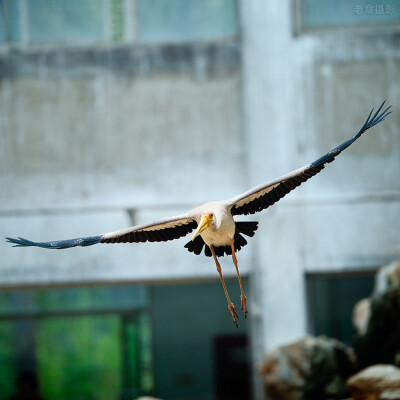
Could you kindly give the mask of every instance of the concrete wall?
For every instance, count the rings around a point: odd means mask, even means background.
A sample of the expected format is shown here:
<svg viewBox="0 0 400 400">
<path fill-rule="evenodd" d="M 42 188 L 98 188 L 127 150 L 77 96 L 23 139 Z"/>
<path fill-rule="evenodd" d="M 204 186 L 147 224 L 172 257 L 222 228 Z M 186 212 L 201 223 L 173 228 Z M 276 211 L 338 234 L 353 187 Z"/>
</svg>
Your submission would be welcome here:
<svg viewBox="0 0 400 400">
<path fill-rule="evenodd" d="M 394 111 L 386 121 L 367 133 L 325 170 L 267 211 L 254 217 L 262 223 L 252 243 L 239 253 L 239 264 L 243 275 L 250 275 L 249 300 L 253 353 L 256 365 L 266 351 L 303 335 L 307 332 L 306 272 L 336 272 L 378 267 L 393 258 L 400 245 L 400 146 L 398 102 L 400 89 L 400 55 L 397 35 L 390 31 L 373 28 L 323 31 L 294 35 L 292 1 L 268 2 L 247 0 L 241 3 L 242 29 L 242 55 L 238 43 L 184 46 L 71 49 L 67 48 L 1 49 L 0 62 L 0 236 L 21 236 L 37 240 L 61 239 L 110 231 L 180 212 L 205 200 L 227 198 L 253 186 L 277 177 L 314 160 L 354 134 L 362 125 L 371 108 L 387 99 Z M 182 239 L 174 243 L 102 246 L 58 252 L 39 249 L 14 249 L 0 241 L 0 287 L 31 285 L 121 281 L 143 282 L 217 277 L 212 260 L 192 256 L 183 247 L 186 241 Z M 226 276 L 236 275 L 229 259 L 222 264 Z"/>
<path fill-rule="evenodd" d="M 289 1 L 261 3 L 255 0 L 242 4 L 245 127 L 250 170 L 250 186 L 284 174 L 316 159 L 357 132 L 364 122 L 371 108 L 378 106 L 385 99 L 394 106 L 393 113 L 382 123 L 367 133 L 317 176 L 260 216 L 261 226 L 257 239 L 254 274 L 257 285 L 253 300 L 260 311 L 260 320 L 257 324 L 264 352 L 306 334 L 307 324 L 305 282 L 307 272 L 325 271 L 336 272 L 377 267 L 394 258 L 400 246 L 400 145 L 398 104 L 400 85 L 400 54 L 395 33 L 377 28 L 320 31 L 296 36 L 293 32 L 293 4 Z"/>
<path fill-rule="evenodd" d="M 234 41 L 220 44 L 109 48 L 69 48 L 39 47 L 30 49 L 4 48 L 0 54 L 0 230 L 0 236 L 20 236 L 42 241 L 99 234 L 183 212 L 196 204 L 235 195 L 244 178 L 244 139 L 242 113 L 240 46 Z M 217 276 L 213 262 L 190 254 L 182 247 L 188 239 L 181 239 L 176 243 L 144 245 L 103 246 L 59 252 L 45 251 L 41 249 L 15 249 L 0 240 L 0 286 L 110 281 L 142 281 Z M 236 275 L 232 265 L 226 274 Z"/>
</svg>

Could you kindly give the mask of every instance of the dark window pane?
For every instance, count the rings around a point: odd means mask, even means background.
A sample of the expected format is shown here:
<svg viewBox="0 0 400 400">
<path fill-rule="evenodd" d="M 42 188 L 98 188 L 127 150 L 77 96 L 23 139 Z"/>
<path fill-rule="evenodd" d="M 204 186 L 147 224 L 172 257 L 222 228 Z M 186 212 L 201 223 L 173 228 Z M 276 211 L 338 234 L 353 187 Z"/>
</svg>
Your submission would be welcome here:
<svg viewBox="0 0 400 400">
<path fill-rule="evenodd" d="M 369 296 L 373 290 L 374 275 L 372 274 L 330 276 L 307 276 L 309 313 L 310 319 L 310 329 L 312 334 L 317 335 L 326 335 L 340 340 L 348 344 L 351 344 L 355 331 L 352 325 L 352 314 L 354 305 L 360 300 Z"/>
<path fill-rule="evenodd" d="M 0 384 L 0 394 L 6 398 L 10 397 L 13 393 L 14 389 L 14 384 L 16 376 L 15 372 L 15 354 L 13 346 L 14 328 L 14 324 L 11 322 L 0 322 L 0 377 L 1 375 Z"/>
<path fill-rule="evenodd" d="M 167 1 L 163 0 L 137 0 L 138 32 L 138 37 L 140 41 L 149 42 L 181 42 L 195 40 L 230 37 L 236 34 L 237 30 L 235 4 L 235 0 L 171 0 Z"/>
</svg>

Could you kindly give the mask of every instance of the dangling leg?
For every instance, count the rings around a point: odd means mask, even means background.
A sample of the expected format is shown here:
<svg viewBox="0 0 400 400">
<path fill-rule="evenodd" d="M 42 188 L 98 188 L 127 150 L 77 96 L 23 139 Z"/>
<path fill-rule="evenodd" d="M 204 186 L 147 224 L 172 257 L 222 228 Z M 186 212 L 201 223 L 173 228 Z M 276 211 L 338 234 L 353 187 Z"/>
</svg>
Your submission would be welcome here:
<svg viewBox="0 0 400 400">
<path fill-rule="evenodd" d="M 220 276 L 222 284 L 224 289 L 228 304 L 228 307 L 232 315 L 233 320 L 236 326 L 237 327 L 238 327 L 237 322 L 237 313 L 234 305 L 230 300 L 226 287 L 222 274 L 221 268 L 218 260 L 214 251 L 214 249 L 212 245 L 209 246 L 215 262 L 216 264 L 217 270 Z"/>
<path fill-rule="evenodd" d="M 233 239 L 231 238 L 230 240 L 232 252 L 232 257 L 234 264 L 236 268 L 238 278 L 241 292 L 241 308 L 242 308 L 244 312 L 245 318 L 247 317 L 247 313 L 246 302 L 247 300 L 245 295 L 244 294 L 242 283 L 238 267 L 237 260 L 235 253 L 235 249 Z"/>
</svg>

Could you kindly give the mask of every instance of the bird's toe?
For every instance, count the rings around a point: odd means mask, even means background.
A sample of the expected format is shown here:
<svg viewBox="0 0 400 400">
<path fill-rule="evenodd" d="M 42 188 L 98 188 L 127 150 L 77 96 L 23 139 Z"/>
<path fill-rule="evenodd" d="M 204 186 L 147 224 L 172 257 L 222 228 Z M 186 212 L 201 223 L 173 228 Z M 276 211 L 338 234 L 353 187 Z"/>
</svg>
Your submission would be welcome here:
<svg viewBox="0 0 400 400">
<path fill-rule="evenodd" d="M 238 315 L 235 307 L 233 303 L 230 302 L 228 305 L 228 307 L 231 313 L 233 320 L 234 324 L 235 322 L 236 327 L 238 327 L 237 321 L 238 317 Z"/>
<path fill-rule="evenodd" d="M 247 308 L 246 303 L 247 305 L 247 299 L 245 295 L 243 295 L 245 294 L 241 295 L 241 309 L 243 310 L 245 317 L 246 319 L 247 317 Z"/>
</svg>

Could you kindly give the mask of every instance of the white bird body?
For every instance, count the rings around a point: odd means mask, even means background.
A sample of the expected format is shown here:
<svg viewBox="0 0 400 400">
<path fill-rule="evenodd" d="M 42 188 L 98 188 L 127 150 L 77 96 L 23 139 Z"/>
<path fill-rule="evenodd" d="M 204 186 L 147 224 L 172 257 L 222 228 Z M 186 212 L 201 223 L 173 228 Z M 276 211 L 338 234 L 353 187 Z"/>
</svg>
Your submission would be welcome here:
<svg viewBox="0 0 400 400">
<path fill-rule="evenodd" d="M 227 201 L 215 201 L 206 203 L 190 211 L 191 212 L 196 215 L 196 221 L 199 226 L 201 218 L 205 212 L 214 215 L 207 229 L 206 229 L 199 234 L 208 246 L 212 245 L 215 247 L 226 246 L 230 246 L 230 240 L 234 238 L 236 227 L 234 219 L 230 211 L 230 208 Z"/>
<path fill-rule="evenodd" d="M 241 291 L 241 305 L 246 316 L 246 298 L 244 294 L 235 253 L 248 243 L 242 234 L 252 238 L 257 228 L 258 222 L 239 222 L 234 220 L 234 215 L 241 215 L 254 214 L 270 207 L 291 191 L 318 173 L 338 155 L 362 135 L 365 131 L 379 123 L 389 114 L 390 107 L 380 113 L 384 103 L 382 104 L 373 116 L 371 111 L 365 123 L 355 136 L 349 139 L 315 161 L 286 175 L 262 185 L 256 187 L 229 200 L 209 202 L 195 208 L 184 214 L 162 219 L 152 223 L 135 226 L 127 229 L 94 236 L 47 242 L 35 242 L 21 238 L 5 238 L 11 243 L 18 247 L 34 246 L 50 249 L 63 249 L 80 246 L 85 247 L 100 243 L 112 243 L 168 241 L 182 237 L 195 230 L 193 239 L 184 246 L 196 255 L 200 255 L 204 247 L 205 256 L 213 256 L 223 285 L 229 308 L 236 325 L 237 313 L 228 295 L 217 256 L 231 255 L 236 268 Z"/>
</svg>

